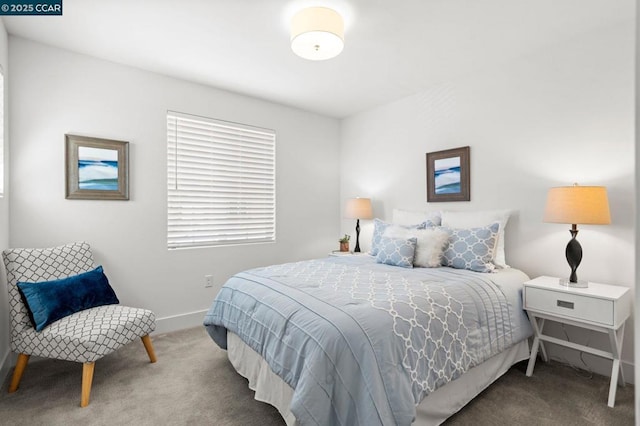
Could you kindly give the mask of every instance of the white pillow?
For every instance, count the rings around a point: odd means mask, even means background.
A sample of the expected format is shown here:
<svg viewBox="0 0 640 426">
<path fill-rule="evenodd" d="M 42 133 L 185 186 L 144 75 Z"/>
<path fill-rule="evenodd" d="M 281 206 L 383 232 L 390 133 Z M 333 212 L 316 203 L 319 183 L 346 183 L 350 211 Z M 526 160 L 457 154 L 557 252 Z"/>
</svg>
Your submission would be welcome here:
<svg viewBox="0 0 640 426">
<path fill-rule="evenodd" d="M 433 225 L 437 226 L 441 224 L 440 215 L 439 211 L 426 212 L 412 211 L 397 209 L 393 209 L 392 216 L 392 223 L 399 225 L 409 226 L 423 223 L 427 221 L 431 221 Z"/>
<path fill-rule="evenodd" d="M 439 267 L 442 263 L 442 257 L 445 247 L 449 241 L 449 233 L 441 227 L 429 227 L 425 229 L 409 229 L 398 226 L 390 226 L 385 229 L 383 234 L 385 238 L 402 239 L 416 238 L 417 240 L 414 258 L 413 265 L 417 267 Z"/>
<path fill-rule="evenodd" d="M 441 211 L 442 226 L 453 228 L 469 228 L 490 226 L 493 222 L 499 222 L 498 240 L 494 257 L 493 262 L 498 268 L 507 268 L 504 243 L 505 237 L 505 228 L 511 212 L 511 210 L 486 210 L 482 211 Z"/>
</svg>

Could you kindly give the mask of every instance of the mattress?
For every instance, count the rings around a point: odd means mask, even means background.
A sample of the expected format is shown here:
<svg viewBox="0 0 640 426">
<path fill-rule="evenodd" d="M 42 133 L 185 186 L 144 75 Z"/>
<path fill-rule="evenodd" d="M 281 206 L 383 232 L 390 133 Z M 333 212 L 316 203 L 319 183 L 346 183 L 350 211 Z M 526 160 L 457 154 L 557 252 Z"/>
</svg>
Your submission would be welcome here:
<svg viewBox="0 0 640 426">
<path fill-rule="evenodd" d="M 522 350 L 511 349 L 531 335 L 531 328 L 521 306 L 521 289 L 527 275 L 513 268 L 490 275 L 448 268 L 422 268 L 408 269 L 378 264 L 369 255 L 346 258 L 332 258 L 278 265 L 246 271 L 231 278 L 223 287 L 205 318 L 207 330 L 216 343 L 225 349 L 229 348 L 228 331 L 236 335 L 268 364 L 270 369 L 293 390 L 287 409 L 303 424 L 325 424 L 408 425 L 419 417 L 417 408 L 427 396 L 435 395 L 437 390 L 471 372 L 474 368 L 507 351 L 507 360 L 521 360 Z M 501 359 L 494 373 L 504 372 L 506 363 Z"/>
</svg>

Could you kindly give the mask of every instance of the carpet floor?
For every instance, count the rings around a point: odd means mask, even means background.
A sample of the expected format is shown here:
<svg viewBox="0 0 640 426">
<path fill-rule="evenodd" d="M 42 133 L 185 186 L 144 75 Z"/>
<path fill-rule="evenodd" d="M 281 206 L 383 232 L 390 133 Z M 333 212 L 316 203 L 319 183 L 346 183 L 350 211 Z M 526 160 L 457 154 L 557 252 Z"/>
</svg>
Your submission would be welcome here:
<svg viewBox="0 0 640 426">
<path fill-rule="evenodd" d="M 156 425 L 283 426 L 284 422 L 275 409 L 267 404 L 255 401 L 245 379 L 238 375 L 228 361 L 225 352 L 216 346 L 202 327 L 153 336 L 158 362 L 151 365 L 141 342 L 135 342 L 96 362 L 90 405 L 84 409 L 79 407 L 82 365 L 75 363 L 52 360 L 34 360 L 26 367 L 18 392 L 7 394 L 9 378 L 5 380 L 0 393 L 0 425 L 66 425 Z M 607 377 L 595 376 L 589 379 L 577 374 L 573 369 L 554 362 L 548 363 L 539 362 L 531 379 L 525 376 L 526 363 L 518 364 L 444 424 L 448 426 L 476 425 L 632 425 L 634 421 L 634 387 L 618 388 L 615 409 L 606 405 L 609 382 Z"/>
</svg>

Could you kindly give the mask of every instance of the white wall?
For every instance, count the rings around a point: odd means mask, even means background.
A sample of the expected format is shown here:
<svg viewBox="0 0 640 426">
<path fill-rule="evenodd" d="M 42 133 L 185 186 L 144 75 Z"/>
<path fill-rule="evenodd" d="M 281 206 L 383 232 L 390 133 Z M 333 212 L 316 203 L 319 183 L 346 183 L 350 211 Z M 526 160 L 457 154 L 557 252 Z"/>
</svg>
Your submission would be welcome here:
<svg viewBox="0 0 640 426">
<path fill-rule="evenodd" d="M 584 185 L 605 185 L 608 189 L 612 219 L 611 226 L 580 226 L 579 239 L 585 253 L 577 276 L 593 281 L 634 287 L 634 37 L 634 16 L 629 21 L 530 53 L 513 62 L 497 64 L 454 81 L 447 81 L 431 89 L 344 120 L 341 134 L 341 199 L 357 196 L 371 197 L 374 201 L 374 215 L 390 220 L 393 207 L 415 210 L 463 210 L 509 208 L 515 211 L 508 224 L 506 243 L 508 263 L 534 277 L 538 275 L 566 276 L 569 269 L 563 252 L 569 239 L 569 225 L 542 223 L 542 216 L 548 188 L 577 182 Z M 471 202 L 426 203 L 425 153 L 470 145 L 471 161 Z M 608 341 L 599 333 L 569 329 L 571 340 L 606 346 Z M 633 321 L 628 321 L 623 358 L 628 364 L 633 360 Z M 610 364 L 586 354 L 588 365 L 610 375 Z M 560 353 L 554 347 L 551 352 L 581 366 L 575 350 Z M 343 221 L 342 232 L 353 233 L 353 221 Z M 370 221 L 362 233 L 370 234 Z M 370 242 L 366 237 L 363 247 L 368 247 Z"/>
<path fill-rule="evenodd" d="M 0 201 L 0 251 L 9 247 L 9 191 L 8 185 L 9 169 L 9 142 L 8 138 L 9 132 L 9 126 L 8 85 L 9 80 L 8 69 L 8 37 L 2 20 L 0 20 L 0 64 L 4 73 L 4 151 L 3 155 L 4 161 L 3 173 L 4 185 L 4 194 Z M 6 377 L 9 367 L 9 358 L 10 352 L 9 347 L 8 306 L 6 286 L 6 277 L 4 271 L 4 267 L 0 260 L 0 380 Z"/>
<path fill-rule="evenodd" d="M 635 54 L 635 121 L 636 125 L 635 140 L 636 147 L 635 156 L 635 202 L 634 206 L 635 216 L 635 248 L 640 244 L 640 217 L 637 213 L 639 204 L 638 203 L 640 196 L 640 173 L 638 173 L 637 166 L 640 162 L 640 149 L 637 148 L 640 146 L 640 132 L 638 132 L 638 123 L 640 123 L 640 24 L 640 2 L 636 0 L 636 13 Z M 640 392 L 634 392 L 635 397 L 634 404 L 636 416 L 635 425 L 640 424 Z M 636 250 L 635 267 L 635 282 L 637 287 L 640 270 L 640 250 Z M 636 338 L 634 342 L 634 357 L 636 365 L 640 362 L 640 338 Z M 640 369 L 635 369 L 635 383 L 640 383 Z M 635 329 L 640 331 L 640 317 L 636 315 L 635 320 Z M 636 291 L 635 303 L 637 307 L 640 303 L 640 292 Z"/>
<path fill-rule="evenodd" d="M 68 52 L 11 36 L 9 42 L 12 97 L 11 206 L 11 247 L 50 246 L 84 239 L 93 246 L 98 263 L 102 264 L 122 303 L 153 309 L 159 319 L 157 332 L 201 324 L 206 310 L 222 285 L 230 275 L 244 269 L 275 263 L 323 256 L 336 245 L 339 232 L 339 165 L 336 160 L 339 152 L 339 121 L 264 101 L 227 92 Z M 166 244 L 166 110 L 172 110 L 276 129 L 277 205 L 277 243 L 167 251 Z M 130 141 L 130 201 L 65 200 L 64 133 L 69 133 Z M 205 274 L 213 274 L 214 288 L 204 288 Z"/>
</svg>

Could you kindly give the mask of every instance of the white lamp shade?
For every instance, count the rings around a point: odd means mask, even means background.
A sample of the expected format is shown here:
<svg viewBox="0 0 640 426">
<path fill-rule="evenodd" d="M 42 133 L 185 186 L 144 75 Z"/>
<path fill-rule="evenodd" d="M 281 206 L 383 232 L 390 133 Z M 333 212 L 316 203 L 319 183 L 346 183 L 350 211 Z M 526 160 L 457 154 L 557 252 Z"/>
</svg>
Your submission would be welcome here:
<svg viewBox="0 0 640 426">
<path fill-rule="evenodd" d="M 605 187 L 599 186 L 575 186 L 556 187 L 549 190 L 547 200 L 544 216 L 544 221 L 554 223 L 577 224 L 610 224 L 611 221 L 607 193 Z"/>
<path fill-rule="evenodd" d="M 344 217 L 351 219 L 369 219 L 373 218 L 371 202 L 370 198 L 356 198 L 347 200 L 345 208 L 345 213 Z"/>
<path fill-rule="evenodd" d="M 342 17 L 335 11 L 331 9 L 322 7 L 314 7 L 304 9 L 297 13 L 293 18 L 291 24 L 291 48 L 300 57 L 311 60 L 324 60 L 332 58 L 341 53 L 344 47 L 344 23 Z"/>
</svg>

